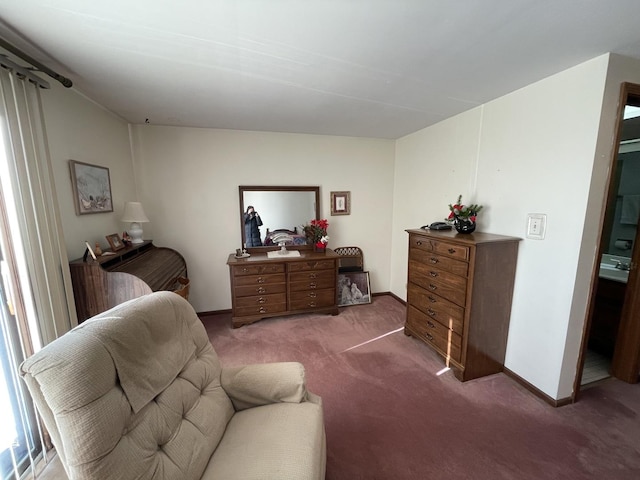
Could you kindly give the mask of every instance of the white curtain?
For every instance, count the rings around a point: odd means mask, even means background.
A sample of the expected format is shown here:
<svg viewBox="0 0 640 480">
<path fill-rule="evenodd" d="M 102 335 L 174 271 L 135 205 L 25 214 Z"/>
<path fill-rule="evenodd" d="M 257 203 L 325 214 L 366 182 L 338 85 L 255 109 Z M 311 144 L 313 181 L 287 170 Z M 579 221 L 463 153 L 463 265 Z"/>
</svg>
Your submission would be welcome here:
<svg viewBox="0 0 640 480">
<path fill-rule="evenodd" d="M 66 251 L 63 238 L 44 124 L 39 86 L 7 69 L 0 69 L 0 108 L 2 135 L 7 162 L 7 171 L 2 180 L 5 196 L 11 196 L 15 203 L 15 220 L 17 224 L 13 230 L 13 235 L 19 235 L 21 244 L 18 250 L 23 248 L 26 270 L 20 278 L 29 282 L 24 287 L 30 287 L 41 344 L 48 344 L 77 324 Z"/>
</svg>

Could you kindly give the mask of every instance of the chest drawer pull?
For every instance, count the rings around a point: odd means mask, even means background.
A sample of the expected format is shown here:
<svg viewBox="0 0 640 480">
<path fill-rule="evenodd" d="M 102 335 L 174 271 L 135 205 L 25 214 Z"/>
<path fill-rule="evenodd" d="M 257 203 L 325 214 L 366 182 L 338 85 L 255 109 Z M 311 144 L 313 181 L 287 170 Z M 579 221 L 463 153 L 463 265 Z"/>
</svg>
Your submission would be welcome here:
<svg viewBox="0 0 640 480">
<path fill-rule="evenodd" d="M 437 258 L 433 257 L 432 257 L 429 259 L 430 263 L 435 264 L 437 264 L 439 260 Z"/>
<path fill-rule="evenodd" d="M 245 267 L 242 269 L 243 274 L 244 273 L 248 273 L 249 270 Z"/>
<path fill-rule="evenodd" d="M 453 254 L 457 251 L 453 248 L 449 248 L 448 251 L 449 254 Z"/>
<path fill-rule="evenodd" d="M 433 342 L 434 338 L 431 334 L 427 333 L 426 336 L 431 342 L 432 340 Z"/>
<path fill-rule="evenodd" d="M 257 279 L 257 283 L 264 283 L 265 281 L 266 280 L 262 277 L 260 277 Z"/>
<path fill-rule="evenodd" d="M 435 328 L 435 324 L 432 323 L 434 322 L 428 321 L 427 322 L 427 326 L 430 328 Z"/>
<path fill-rule="evenodd" d="M 259 297 L 257 300 L 258 303 L 263 304 L 267 301 L 266 300 L 264 297 Z"/>
<path fill-rule="evenodd" d="M 315 298 L 317 297 L 317 293 L 315 292 L 310 292 L 308 296 L 311 298 Z"/>
<path fill-rule="evenodd" d="M 259 313 L 265 313 L 268 311 L 263 307 L 261 306 L 259 309 Z"/>
<path fill-rule="evenodd" d="M 434 317 L 437 313 L 437 312 L 429 308 L 428 310 L 427 308 L 427 313 L 429 316 Z"/>
<path fill-rule="evenodd" d="M 433 291 L 435 291 L 437 288 L 437 286 L 433 284 L 429 284 L 429 287 L 428 288 Z"/>
<path fill-rule="evenodd" d="M 316 307 L 316 303 L 313 301 L 309 303 L 309 307 Z"/>
<path fill-rule="evenodd" d="M 317 284 L 314 282 L 313 282 L 309 284 L 309 288 L 317 288 Z"/>
<path fill-rule="evenodd" d="M 416 244 L 419 246 L 422 246 L 423 242 L 419 240 L 417 242 L 416 240 Z"/>
<path fill-rule="evenodd" d="M 431 277 L 437 277 L 438 275 L 438 273 L 433 271 L 430 271 L 429 274 Z"/>
<path fill-rule="evenodd" d="M 428 298 L 428 299 L 431 303 L 435 303 L 437 301 L 433 296 L 429 295 Z"/>
<path fill-rule="evenodd" d="M 266 289 L 263 287 L 261 286 L 257 288 L 257 293 L 262 294 L 266 292 Z"/>
</svg>

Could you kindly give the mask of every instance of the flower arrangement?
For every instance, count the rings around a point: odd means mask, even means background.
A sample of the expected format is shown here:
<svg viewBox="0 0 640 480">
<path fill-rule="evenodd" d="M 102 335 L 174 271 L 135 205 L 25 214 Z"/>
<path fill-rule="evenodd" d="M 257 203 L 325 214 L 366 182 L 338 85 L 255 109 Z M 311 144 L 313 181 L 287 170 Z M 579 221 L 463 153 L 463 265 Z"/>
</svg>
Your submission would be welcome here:
<svg viewBox="0 0 640 480">
<path fill-rule="evenodd" d="M 456 204 L 449 204 L 450 215 L 445 220 L 452 221 L 458 219 L 462 219 L 469 220 L 475 223 L 477 214 L 482 210 L 483 206 L 481 205 L 473 204 L 466 206 L 461 203 L 462 195 L 459 195 Z"/>
<path fill-rule="evenodd" d="M 311 220 L 310 224 L 305 226 L 304 231 L 307 238 L 313 244 L 318 248 L 326 248 L 329 238 L 327 234 L 328 222 L 326 219 L 319 220 Z"/>
</svg>

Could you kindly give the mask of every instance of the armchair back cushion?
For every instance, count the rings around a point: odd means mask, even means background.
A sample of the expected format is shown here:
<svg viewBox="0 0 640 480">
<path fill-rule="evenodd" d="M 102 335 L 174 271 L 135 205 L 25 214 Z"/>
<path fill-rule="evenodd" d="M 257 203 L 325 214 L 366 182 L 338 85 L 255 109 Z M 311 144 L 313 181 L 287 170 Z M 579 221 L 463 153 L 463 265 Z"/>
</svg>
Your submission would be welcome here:
<svg viewBox="0 0 640 480">
<path fill-rule="evenodd" d="M 220 384 L 221 366 L 201 322 L 187 301 L 171 292 L 158 292 L 120 305 L 83 323 L 24 362 L 22 372 L 59 454 L 70 479 L 151 479 L 200 478 L 234 413 L 233 405 Z"/>
</svg>

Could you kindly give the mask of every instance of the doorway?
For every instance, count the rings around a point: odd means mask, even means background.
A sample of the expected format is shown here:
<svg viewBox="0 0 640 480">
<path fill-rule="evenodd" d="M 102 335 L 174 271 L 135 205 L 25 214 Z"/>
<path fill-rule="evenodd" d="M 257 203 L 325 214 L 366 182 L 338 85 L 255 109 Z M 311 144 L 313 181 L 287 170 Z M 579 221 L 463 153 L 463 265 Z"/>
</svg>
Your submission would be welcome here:
<svg viewBox="0 0 640 480">
<path fill-rule="evenodd" d="M 606 209 L 598 252 L 599 265 L 596 271 L 597 278 L 592 292 L 589 312 L 576 384 L 576 400 L 580 388 L 612 376 L 629 383 L 637 383 L 640 370 L 640 293 L 638 289 L 637 267 L 640 254 L 640 238 L 637 227 L 640 210 L 640 85 L 624 83 L 622 87 L 616 136 L 618 147 L 613 157 L 608 189 Z"/>
</svg>

